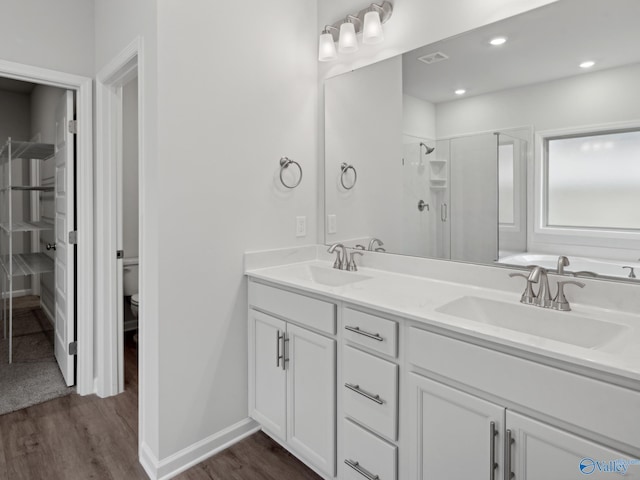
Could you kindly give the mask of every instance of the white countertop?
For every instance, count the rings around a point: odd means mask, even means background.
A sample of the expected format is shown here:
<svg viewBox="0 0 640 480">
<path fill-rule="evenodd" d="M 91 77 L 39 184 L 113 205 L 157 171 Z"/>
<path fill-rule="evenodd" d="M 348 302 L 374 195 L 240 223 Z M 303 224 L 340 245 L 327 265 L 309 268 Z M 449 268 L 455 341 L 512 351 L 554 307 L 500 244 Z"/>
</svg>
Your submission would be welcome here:
<svg viewBox="0 0 640 480">
<path fill-rule="evenodd" d="M 252 260 L 246 263 L 246 275 L 252 278 L 368 308 L 485 341 L 567 363 L 595 371 L 618 376 L 640 383 L 640 315 L 572 302 L 572 312 L 554 312 L 559 315 L 598 320 L 624 326 L 623 332 L 607 343 L 593 348 L 586 348 L 439 312 L 438 309 L 452 301 L 466 296 L 477 297 L 518 305 L 520 296 L 512 292 L 477 286 L 466 284 L 372 268 L 360 267 L 357 273 L 370 278 L 340 286 L 329 286 L 316 282 L 304 273 L 307 267 L 331 268 L 332 262 L 316 259 L 299 261 L 305 256 L 295 255 L 282 259 L 285 264 L 266 266 Z M 539 309 L 534 306 L 520 306 L 529 309 Z"/>
</svg>

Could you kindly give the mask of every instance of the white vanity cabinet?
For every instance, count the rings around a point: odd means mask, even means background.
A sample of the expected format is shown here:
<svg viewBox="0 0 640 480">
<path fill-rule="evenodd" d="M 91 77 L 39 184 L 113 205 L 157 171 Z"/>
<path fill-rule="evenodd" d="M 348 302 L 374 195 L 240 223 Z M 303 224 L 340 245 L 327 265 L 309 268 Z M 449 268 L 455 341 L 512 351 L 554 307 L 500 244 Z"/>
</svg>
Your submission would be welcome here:
<svg viewBox="0 0 640 480">
<path fill-rule="evenodd" d="M 588 476 L 595 479 L 611 478 L 611 472 L 600 472 L 596 461 L 605 467 L 611 461 L 637 458 L 639 447 L 640 392 L 626 389 L 416 328 L 408 328 L 408 360 L 410 372 L 408 376 L 408 417 L 409 438 L 416 438 L 418 442 L 410 444 L 410 479 L 452 478 L 540 480 L 577 480 Z M 603 445 L 603 436 L 629 444 L 628 450 L 618 450 Z M 630 466 L 625 478 L 640 479 L 640 464 Z M 460 389 L 445 385 L 434 378 L 460 385 Z M 460 390 L 478 391 L 478 396 Z M 579 435 L 568 430 L 581 431 Z"/>
<path fill-rule="evenodd" d="M 266 432 L 319 471 L 331 477 L 335 476 L 336 414 L 336 340 L 331 336 L 335 334 L 335 304 L 319 300 L 254 282 L 249 282 L 249 402 L 250 416 L 258 422 Z M 301 325 L 306 325 L 325 333 L 319 333 Z"/>
</svg>

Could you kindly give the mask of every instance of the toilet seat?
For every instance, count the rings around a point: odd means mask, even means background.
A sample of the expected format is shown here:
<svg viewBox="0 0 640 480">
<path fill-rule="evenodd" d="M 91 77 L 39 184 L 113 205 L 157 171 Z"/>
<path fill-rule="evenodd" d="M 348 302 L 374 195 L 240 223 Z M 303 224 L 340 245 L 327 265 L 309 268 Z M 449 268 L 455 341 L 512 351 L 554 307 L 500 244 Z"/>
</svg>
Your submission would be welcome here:
<svg viewBox="0 0 640 480">
<path fill-rule="evenodd" d="M 131 304 L 137 306 L 139 305 L 139 294 L 133 294 L 131 298 Z"/>
</svg>

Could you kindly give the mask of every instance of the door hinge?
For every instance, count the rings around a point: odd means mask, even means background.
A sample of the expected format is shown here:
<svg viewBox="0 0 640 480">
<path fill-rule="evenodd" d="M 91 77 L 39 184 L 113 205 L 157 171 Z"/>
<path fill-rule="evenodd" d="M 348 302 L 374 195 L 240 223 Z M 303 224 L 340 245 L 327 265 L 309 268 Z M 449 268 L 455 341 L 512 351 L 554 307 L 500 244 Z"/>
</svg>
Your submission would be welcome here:
<svg viewBox="0 0 640 480">
<path fill-rule="evenodd" d="M 69 232 L 69 244 L 71 244 L 76 245 L 78 242 L 78 232 L 76 231 L 73 231 Z"/>
<path fill-rule="evenodd" d="M 68 125 L 68 129 L 69 133 L 73 134 L 77 134 L 78 124 L 77 120 L 69 120 Z"/>
<path fill-rule="evenodd" d="M 124 257 L 124 251 L 122 250 L 117 250 L 116 254 L 116 258 L 119 259 L 125 258 Z"/>
<path fill-rule="evenodd" d="M 68 352 L 69 350 L 69 355 L 77 355 L 78 346 L 77 345 L 77 341 L 74 341 L 69 344 Z"/>
</svg>

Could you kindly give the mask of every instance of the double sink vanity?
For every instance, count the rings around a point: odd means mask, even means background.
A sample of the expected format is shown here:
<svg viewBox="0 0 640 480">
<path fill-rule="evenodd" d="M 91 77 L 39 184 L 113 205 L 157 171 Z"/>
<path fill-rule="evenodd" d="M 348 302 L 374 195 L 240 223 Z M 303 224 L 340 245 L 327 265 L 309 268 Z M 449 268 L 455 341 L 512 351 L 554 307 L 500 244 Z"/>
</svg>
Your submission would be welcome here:
<svg viewBox="0 0 640 480">
<path fill-rule="evenodd" d="M 567 292 L 572 311 L 559 311 L 520 303 L 523 284 L 509 277 L 510 270 L 364 252 L 356 271 L 337 270 L 326 246 L 311 247 L 245 254 L 245 270 L 248 277 L 249 361 L 249 412 L 262 429 L 324 478 L 397 480 L 422 479 L 580 479 L 591 469 L 591 478 L 611 478 L 611 468 L 630 479 L 640 476 L 640 397 L 640 313 L 636 286 L 584 279 L 585 287 Z M 632 302 L 609 300 L 622 306 L 619 311 L 598 307 L 601 298 L 614 297 L 617 289 Z M 551 289 L 563 279 L 549 275 Z"/>
</svg>

